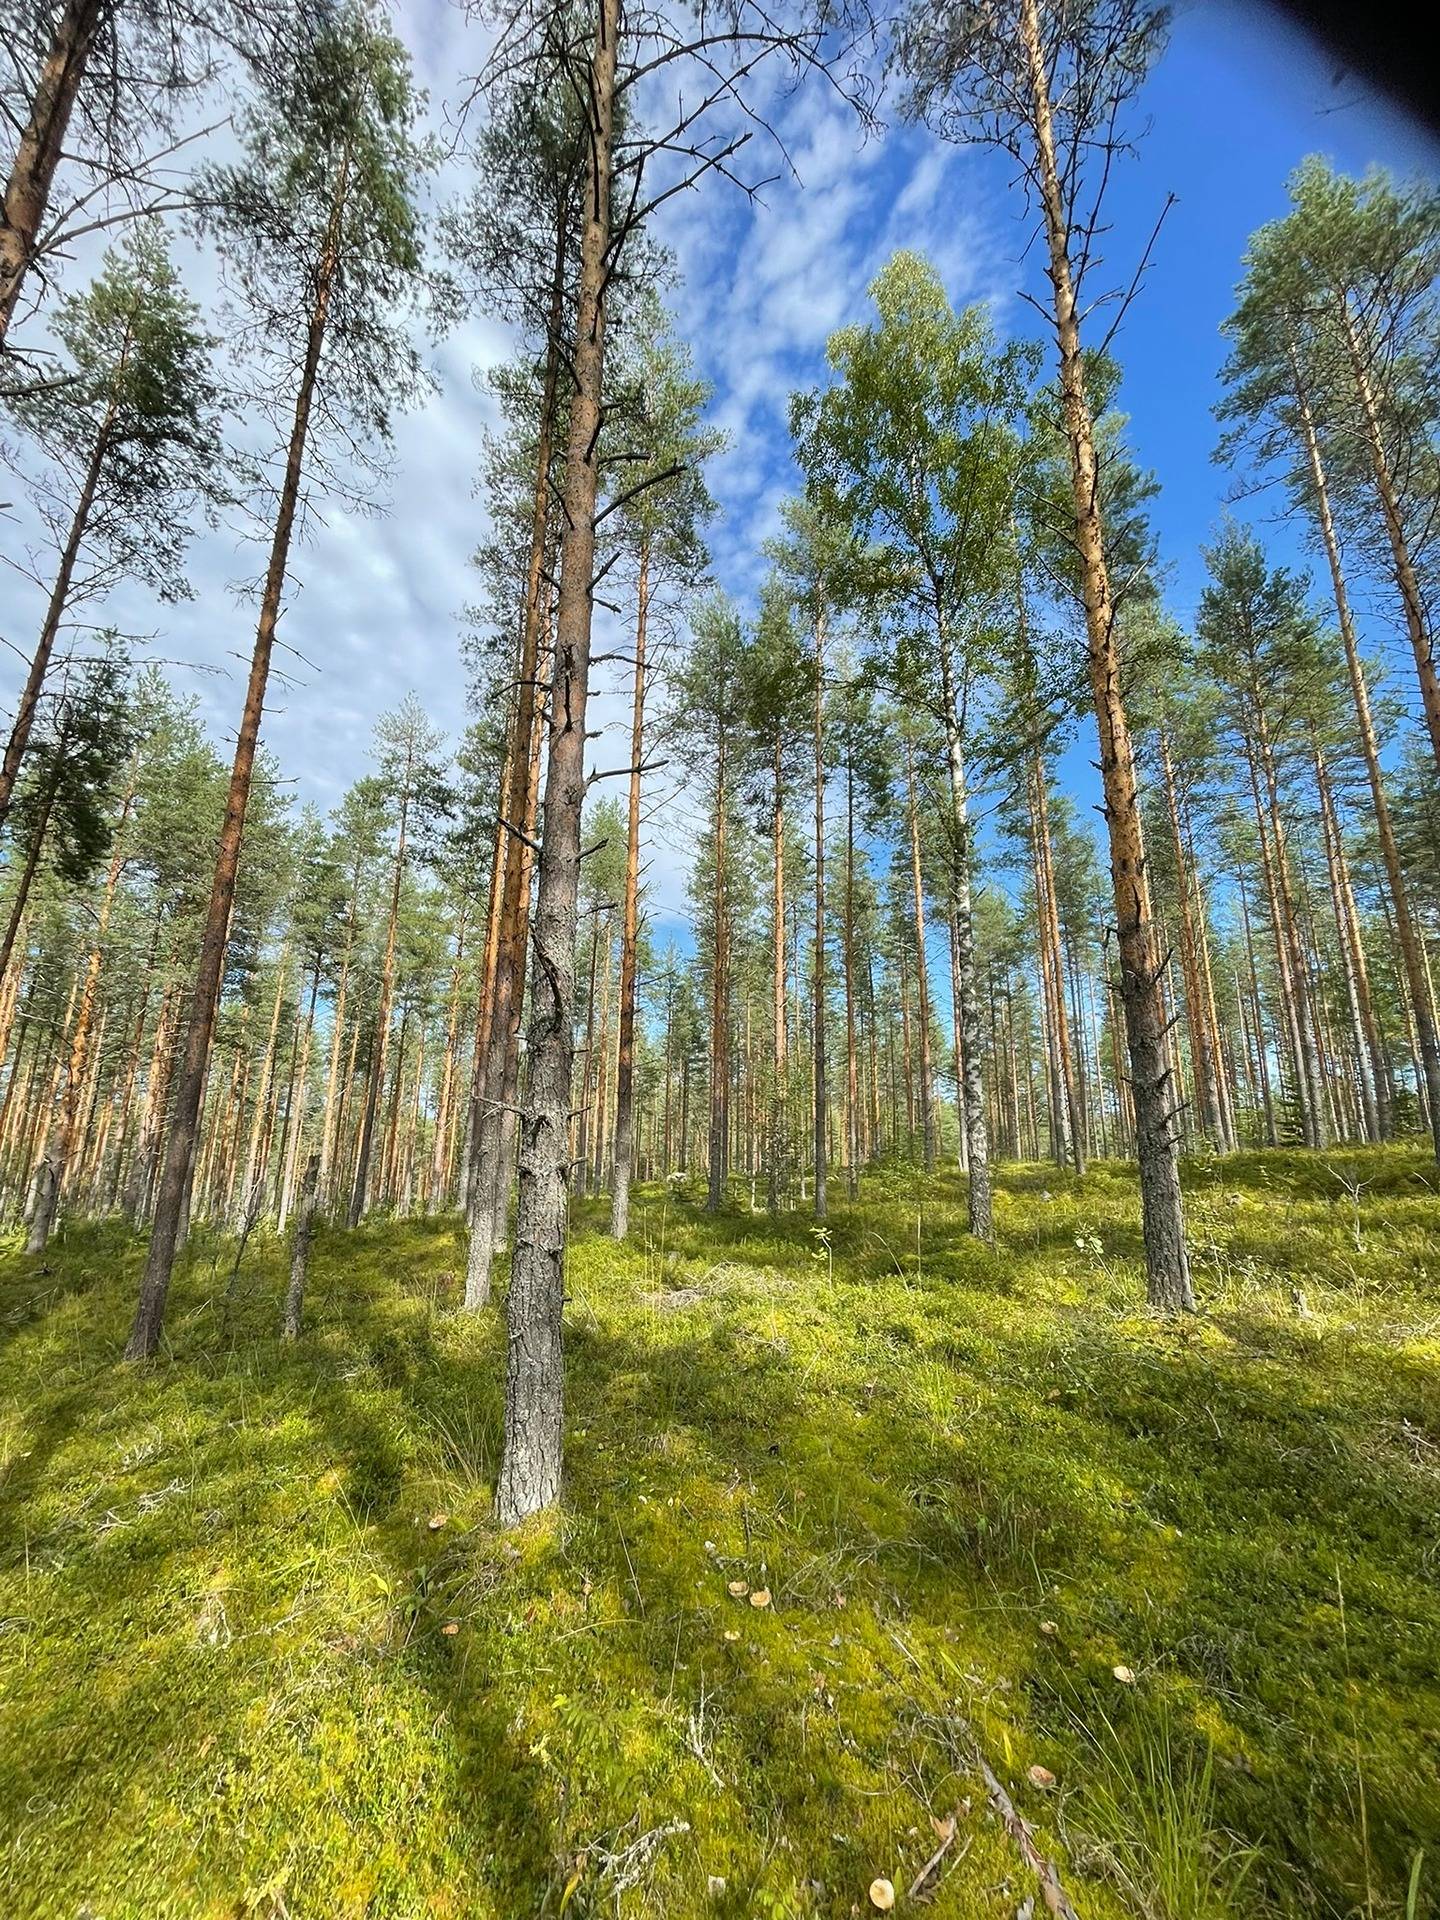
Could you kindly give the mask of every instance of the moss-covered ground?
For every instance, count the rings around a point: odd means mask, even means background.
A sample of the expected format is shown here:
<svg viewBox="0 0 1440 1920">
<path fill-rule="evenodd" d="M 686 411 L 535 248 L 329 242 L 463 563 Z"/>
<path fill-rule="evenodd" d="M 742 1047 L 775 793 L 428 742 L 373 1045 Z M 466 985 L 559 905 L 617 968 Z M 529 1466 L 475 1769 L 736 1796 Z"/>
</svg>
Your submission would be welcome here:
<svg viewBox="0 0 1440 1920">
<path fill-rule="evenodd" d="M 317 1236 L 306 1336 L 289 1349 L 277 1337 L 285 1249 L 253 1243 L 227 1305 L 230 1248 L 200 1240 L 177 1277 L 162 1360 L 143 1370 L 121 1364 L 141 1247 L 114 1227 L 71 1228 L 40 1262 L 0 1253 L 0 1908 L 7 1920 L 281 1916 L 853 1915 L 883 1875 L 899 1911 L 1009 1920 L 1044 1892 L 988 1804 L 977 1755 L 1008 1785 L 1084 1920 L 1432 1914 L 1440 1873 L 1440 1207 L 1432 1162 L 1403 1151 L 1242 1157 L 1186 1170 L 1202 1315 L 1175 1327 L 1144 1313 L 1133 1169 L 1102 1166 L 1080 1184 L 1038 1166 L 1001 1174 L 994 1251 L 967 1242 L 959 1180 L 878 1173 L 819 1237 L 804 1214 L 704 1217 L 686 1194 L 638 1196 L 633 1246 L 618 1251 L 580 1207 L 569 1278 L 565 1510 L 509 1539 L 487 1520 L 500 1431 L 503 1322 L 460 1314 L 456 1222 L 394 1223 Z M 955 1816 L 954 1838 L 918 1892 L 909 1893 Z"/>
</svg>

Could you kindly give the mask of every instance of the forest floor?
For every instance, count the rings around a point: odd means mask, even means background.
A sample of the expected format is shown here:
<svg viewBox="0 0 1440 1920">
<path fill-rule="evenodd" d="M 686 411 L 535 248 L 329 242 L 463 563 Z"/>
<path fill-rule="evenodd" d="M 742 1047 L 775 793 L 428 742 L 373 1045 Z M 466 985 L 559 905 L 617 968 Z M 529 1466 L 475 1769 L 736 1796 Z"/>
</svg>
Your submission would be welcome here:
<svg viewBox="0 0 1440 1920">
<path fill-rule="evenodd" d="M 569 1275 L 566 1507 L 509 1540 L 486 1519 L 501 1429 L 502 1320 L 457 1312 L 462 1253 L 453 1219 L 317 1235 L 305 1337 L 289 1349 L 277 1338 L 285 1249 L 253 1243 L 226 1307 L 229 1243 L 198 1240 L 176 1281 L 162 1360 L 147 1370 L 119 1363 L 138 1278 L 139 1243 L 113 1226 L 71 1228 L 40 1261 L 0 1251 L 0 1909 L 8 1920 L 589 1915 L 866 1915 L 877 1877 L 894 1883 L 897 1911 L 1003 1920 L 1050 1911 L 1037 1875 L 992 1809 L 981 1758 L 1009 1791 L 1084 1920 L 1433 1914 L 1440 1874 L 1440 1209 L 1433 1162 L 1401 1150 L 1242 1156 L 1186 1169 L 1202 1314 L 1176 1327 L 1143 1312 L 1133 1169 L 1002 1171 L 994 1252 L 966 1241 L 959 1179 L 878 1172 L 819 1236 L 805 1214 L 702 1216 L 692 1199 L 640 1192 L 632 1247 L 614 1248 L 595 1204 L 579 1207 Z"/>
</svg>

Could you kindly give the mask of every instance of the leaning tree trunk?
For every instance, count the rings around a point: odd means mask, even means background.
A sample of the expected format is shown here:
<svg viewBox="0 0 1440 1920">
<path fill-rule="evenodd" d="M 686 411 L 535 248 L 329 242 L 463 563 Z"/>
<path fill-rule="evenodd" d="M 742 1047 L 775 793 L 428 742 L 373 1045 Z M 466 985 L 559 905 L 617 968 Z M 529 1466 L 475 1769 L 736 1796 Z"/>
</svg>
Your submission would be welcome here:
<svg viewBox="0 0 1440 1920">
<path fill-rule="evenodd" d="M 0 981 L 7 980 L 10 965 L 44 847 L 54 803 L 64 768 L 63 754 L 57 753 L 41 805 L 30 834 L 24 863 L 18 879 L 4 936 L 0 941 Z"/>
<path fill-rule="evenodd" d="M 21 692 L 0 767 L 0 829 L 7 819 L 44 688 L 44 684 L 71 595 L 75 568 L 92 516 L 101 473 L 108 454 L 113 431 L 113 398 L 96 434 L 35 649 Z"/>
<path fill-rule="evenodd" d="M 521 1130 L 519 1200 L 508 1301 L 504 1448 L 496 1495 L 496 1514 L 502 1525 L 512 1525 L 558 1499 L 562 1459 L 564 1391 L 562 1331 L 569 1174 L 568 1127 L 573 1071 L 574 940 L 580 871 L 586 715 L 589 681 L 604 347 L 619 0 L 600 0 L 588 95 L 590 131 L 566 469 L 544 820 L 533 940 L 535 963 L 526 1093 Z"/>
<path fill-rule="evenodd" d="M 167 1294 L 183 1220 L 186 1215 L 212 1033 L 217 1010 L 242 840 L 270 665 L 302 479 L 305 449 L 336 270 L 348 167 L 342 164 L 315 284 L 315 291 L 245 700 L 236 746 L 186 1035 L 173 1116 L 136 1317 L 126 1349 L 128 1359 L 149 1358 L 158 1346 Z"/>
<path fill-rule="evenodd" d="M 0 348 L 4 344 L 40 235 L 75 102 L 98 38 L 113 8 L 113 0 L 67 0 L 56 22 L 33 91 L 29 115 L 21 131 L 0 211 Z"/>
<path fill-rule="evenodd" d="M 1139 1172 L 1148 1300 L 1166 1311 L 1191 1310 L 1194 1304 L 1185 1236 L 1174 1120 L 1174 1092 L 1166 1059 L 1162 967 L 1151 910 L 1143 828 L 1130 730 L 1121 687 L 1121 666 L 1114 628 L 1115 612 L 1106 561 L 1093 423 L 1086 385 L 1065 200 L 1057 167 L 1048 76 L 1042 48 L 1036 0 L 1020 0 L 1021 33 L 1028 64 L 1032 113 L 1060 358 L 1062 410 L 1070 457 L 1076 538 L 1086 619 L 1088 664 L 1098 723 L 1101 774 L 1109 843 Z"/>
<path fill-rule="evenodd" d="M 1440 767 L 1440 682 L 1437 677 L 1432 633 L 1405 526 L 1395 476 L 1384 443 L 1379 404 L 1369 375 L 1360 334 L 1347 302 L 1341 299 L 1340 310 L 1363 423 L 1366 442 L 1392 558 L 1392 566 L 1415 661 L 1427 731 L 1436 763 Z"/>
</svg>

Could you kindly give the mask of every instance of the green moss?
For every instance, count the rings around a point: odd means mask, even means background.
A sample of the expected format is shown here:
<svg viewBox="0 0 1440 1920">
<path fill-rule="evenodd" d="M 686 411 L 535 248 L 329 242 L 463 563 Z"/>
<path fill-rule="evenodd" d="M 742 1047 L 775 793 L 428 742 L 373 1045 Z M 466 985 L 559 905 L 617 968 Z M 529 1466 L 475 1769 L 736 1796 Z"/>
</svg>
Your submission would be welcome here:
<svg viewBox="0 0 1440 1920">
<path fill-rule="evenodd" d="M 1033 1882 L 985 1804 L 973 1742 L 1009 1783 L 1086 1917 L 1401 1914 L 1416 1850 L 1440 1834 L 1440 1395 L 1434 1167 L 1394 1151 L 1241 1156 L 1188 1170 L 1203 1316 L 1176 1328 L 1144 1313 L 1132 1174 L 1009 1168 L 998 1183 L 996 1251 L 968 1242 L 958 1182 L 878 1174 L 820 1238 L 804 1215 L 703 1217 L 691 1200 L 640 1191 L 631 1247 L 607 1242 L 599 1209 L 580 1208 L 571 1266 L 566 1510 L 506 1540 L 486 1518 L 501 1437 L 501 1321 L 457 1312 L 462 1251 L 454 1222 L 394 1224 L 316 1237 L 308 1332 L 294 1349 L 276 1339 L 285 1250 L 258 1243 L 225 1310 L 228 1248 L 198 1244 L 177 1279 L 164 1358 L 146 1371 L 120 1365 L 140 1248 L 112 1227 L 71 1229 L 40 1262 L 0 1255 L 0 1906 L 7 1916 L 129 1916 L 850 1915 L 878 1873 L 904 1891 L 937 1845 L 931 1820 L 962 1810 L 929 1910 L 944 1916 L 1012 1916 Z M 737 1580 L 770 1593 L 766 1609 L 726 1590 Z"/>
</svg>

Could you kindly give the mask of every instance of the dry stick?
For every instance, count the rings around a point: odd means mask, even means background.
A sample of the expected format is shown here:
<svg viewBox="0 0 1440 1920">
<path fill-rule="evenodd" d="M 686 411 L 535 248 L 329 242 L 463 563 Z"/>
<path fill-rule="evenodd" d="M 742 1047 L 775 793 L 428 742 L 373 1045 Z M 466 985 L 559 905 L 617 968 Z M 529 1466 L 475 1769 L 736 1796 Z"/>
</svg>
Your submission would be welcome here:
<svg viewBox="0 0 1440 1920">
<path fill-rule="evenodd" d="M 1026 1862 L 1036 1874 L 1047 1909 L 1059 1920 L 1079 1920 L 1079 1915 L 1063 1889 L 1054 1864 L 1039 1848 L 1032 1828 L 1015 1807 L 1008 1793 L 992 1770 L 967 1723 L 961 1722 L 961 1727 L 970 1744 L 975 1764 L 982 1776 L 992 1805 Z"/>
</svg>

